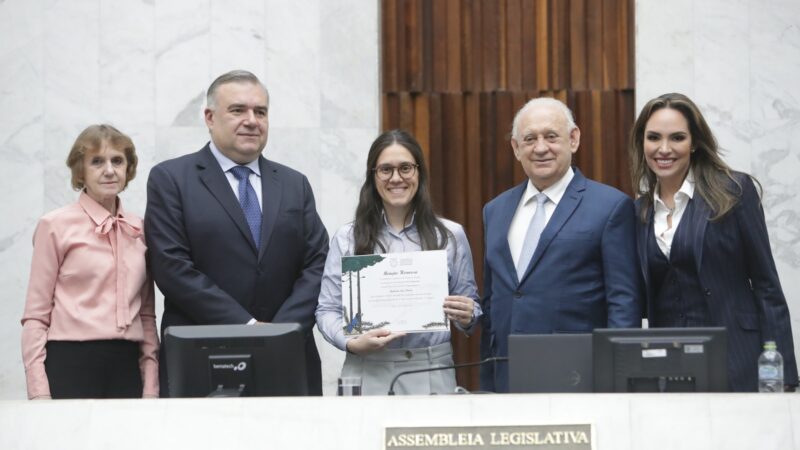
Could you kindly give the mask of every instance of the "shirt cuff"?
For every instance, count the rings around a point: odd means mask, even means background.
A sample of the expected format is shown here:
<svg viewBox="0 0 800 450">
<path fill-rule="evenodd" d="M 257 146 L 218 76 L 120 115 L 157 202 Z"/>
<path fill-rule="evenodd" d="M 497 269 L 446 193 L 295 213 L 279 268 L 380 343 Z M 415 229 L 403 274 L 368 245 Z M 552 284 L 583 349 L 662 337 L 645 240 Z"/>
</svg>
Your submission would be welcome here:
<svg viewBox="0 0 800 450">
<path fill-rule="evenodd" d="M 147 360 L 141 369 L 143 385 L 143 398 L 158 398 L 159 394 L 159 383 L 158 366 L 156 362 Z"/>
<path fill-rule="evenodd" d="M 465 327 L 461 325 L 458 321 L 452 321 L 457 329 L 465 333 L 468 337 L 473 334 L 475 330 L 475 326 L 480 318 L 482 312 L 478 310 L 477 304 L 473 306 L 473 314 L 470 323 Z"/>
<path fill-rule="evenodd" d="M 29 399 L 44 398 L 50 398 L 50 392 L 48 379 L 43 364 L 37 364 L 26 369 L 27 393 Z"/>
<path fill-rule="evenodd" d="M 255 318 L 251 318 L 250 321 L 247 322 L 247 325 L 252 325 L 257 323 L 258 322 Z"/>
</svg>

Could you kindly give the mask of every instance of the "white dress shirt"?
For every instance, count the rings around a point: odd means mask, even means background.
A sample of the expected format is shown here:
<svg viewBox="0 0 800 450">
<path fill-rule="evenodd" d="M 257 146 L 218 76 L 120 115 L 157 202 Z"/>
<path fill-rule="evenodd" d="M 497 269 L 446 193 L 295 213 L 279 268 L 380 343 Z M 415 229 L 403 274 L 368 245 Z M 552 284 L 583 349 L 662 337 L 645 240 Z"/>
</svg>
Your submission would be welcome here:
<svg viewBox="0 0 800 450">
<path fill-rule="evenodd" d="M 239 181 L 230 170 L 234 167 L 240 165 L 227 157 L 217 148 L 213 141 L 209 141 L 210 150 L 224 172 L 238 201 L 239 198 Z M 253 161 L 245 165 L 252 170 L 249 176 L 249 181 L 255 192 L 258 199 L 258 205 L 263 212 L 262 200 L 261 179 L 259 160 L 258 158 Z"/>
<path fill-rule="evenodd" d="M 657 184 L 654 191 L 654 234 L 659 247 L 665 256 L 669 259 L 673 239 L 676 231 L 689 202 L 693 198 L 695 182 L 691 168 L 686 177 L 679 190 L 674 194 L 673 199 L 675 205 L 673 209 L 668 208 L 663 200 L 659 197 L 659 185 Z M 668 222 L 668 218 L 671 214 L 671 228 Z"/>
<path fill-rule="evenodd" d="M 521 199 L 511 223 L 508 234 L 508 241 L 514 265 L 517 266 L 529 225 L 536 211 L 537 205 L 536 201 L 532 201 L 535 195 L 541 193 L 529 179 L 526 190 Z M 565 192 L 574 175 L 574 170 L 570 167 L 562 178 L 542 192 L 548 197 L 548 201 L 544 204 L 545 212 L 545 226 L 548 223 Z"/>
</svg>

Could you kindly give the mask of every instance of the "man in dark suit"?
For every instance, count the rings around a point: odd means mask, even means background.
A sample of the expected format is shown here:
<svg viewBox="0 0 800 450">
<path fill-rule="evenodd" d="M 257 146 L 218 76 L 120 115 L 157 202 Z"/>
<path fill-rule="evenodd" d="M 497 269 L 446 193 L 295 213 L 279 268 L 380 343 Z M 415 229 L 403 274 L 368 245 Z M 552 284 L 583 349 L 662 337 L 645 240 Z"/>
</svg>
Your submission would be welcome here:
<svg viewBox="0 0 800 450">
<path fill-rule="evenodd" d="M 328 235 L 315 209 L 313 193 L 306 177 L 299 172 L 261 157 L 268 135 L 268 91 L 255 75 L 245 71 L 233 71 L 220 76 L 208 88 L 205 119 L 212 139 L 200 151 L 160 163 L 151 170 L 148 182 L 148 199 L 145 219 L 146 237 L 153 276 L 165 299 L 161 331 L 173 325 L 218 324 L 252 324 L 256 322 L 298 322 L 306 332 L 306 352 L 309 393 L 321 395 L 320 361 L 312 333 L 321 277 L 328 248 Z M 165 357 L 161 352 L 161 394 L 167 395 Z"/>
<path fill-rule="evenodd" d="M 637 267 L 634 231 L 634 211 L 632 199 L 616 189 L 585 178 L 579 170 L 571 167 L 572 155 L 579 149 L 580 133 L 567 106 L 555 99 L 539 98 L 530 101 L 515 115 L 511 142 L 515 157 L 519 160 L 529 180 L 503 193 L 488 203 L 484 209 L 485 241 L 482 356 L 508 356 L 508 334 L 590 333 L 595 328 L 618 327 L 637 327 L 641 326 L 640 299 L 641 283 Z M 499 392 L 508 392 L 508 371 L 506 362 L 484 367 L 481 372 L 481 389 Z"/>
</svg>

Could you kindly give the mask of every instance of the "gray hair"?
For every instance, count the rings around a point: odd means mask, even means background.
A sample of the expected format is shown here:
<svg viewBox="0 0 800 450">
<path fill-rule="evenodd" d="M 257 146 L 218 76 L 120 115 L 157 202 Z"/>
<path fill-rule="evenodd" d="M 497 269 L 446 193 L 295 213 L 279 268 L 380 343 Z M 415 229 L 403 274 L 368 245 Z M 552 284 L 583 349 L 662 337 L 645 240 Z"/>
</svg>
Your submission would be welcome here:
<svg viewBox="0 0 800 450">
<path fill-rule="evenodd" d="M 234 70 L 223 74 L 218 77 L 212 82 L 207 91 L 206 101 L 208 109 L 213 109 L 216 105 L 216 90 L 222 85 L 232 83 L 249 83 L 258 85 L 265 90 L 267 98 L 267 106 L 269 103 L 269 93 L 266 87 L 253 73 L 245 70 Z"/>
<path fill-rule="evenodd" d="M 565 117 L 567 125 L 567 131 L 572 132 L 577 126 L 574 120 L 572 112 L 562 101 L 549 97 L 540 97 L 529 100 L 516 114 L 513 120 L 512 131 L 512 138 L 518 138 L 518 132 L 519 124 L 525 114 L 533 108 L 539 106 L 552 106 L 561 110 Z"/>
</svg>

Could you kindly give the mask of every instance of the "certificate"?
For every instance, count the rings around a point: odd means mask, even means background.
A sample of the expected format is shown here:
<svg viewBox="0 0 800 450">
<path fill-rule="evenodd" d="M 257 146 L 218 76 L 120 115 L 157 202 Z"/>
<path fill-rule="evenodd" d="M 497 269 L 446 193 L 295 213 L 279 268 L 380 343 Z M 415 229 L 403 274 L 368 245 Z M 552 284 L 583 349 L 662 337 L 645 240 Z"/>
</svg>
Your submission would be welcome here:
<svg viewBox="0 0 800 450">
<path fill-rule="evenodd" d="M 443 310 L 443 302 L 448 293 L 447 255 L 445 250 L 351 256 L 342 256 L 342 300 L 344 316 L 343 328 L 346 335 L 358 335 L 374 329 L 383 328 L 398 332 L 418 332 L 449 331 L 449 323 Z"/>
</svg>

